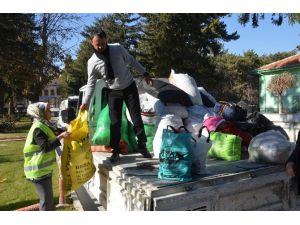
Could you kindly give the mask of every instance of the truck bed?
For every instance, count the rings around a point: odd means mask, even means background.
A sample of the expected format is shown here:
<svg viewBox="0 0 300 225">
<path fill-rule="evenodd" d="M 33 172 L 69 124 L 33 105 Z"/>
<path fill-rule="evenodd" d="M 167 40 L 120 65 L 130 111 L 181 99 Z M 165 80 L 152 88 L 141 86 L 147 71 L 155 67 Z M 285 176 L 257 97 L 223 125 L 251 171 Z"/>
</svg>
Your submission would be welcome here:
<svg viewBox="0 0 300 225">
<path fill-rule="evenodd" d="M 108 157 L 111 154 L 103 153 L 93 153 L 95 164 L 97 164 L 98 170 L 95 176 L 86 186 L 90 191 L 94 192 L 105 209 L 109 211 L 136 210 L 148 211 L 167 210 L 288 210 L 296 206 L 295 183 L 286 176 L 283 165 L 264 163 L 251 163 L 245 160 L 230 162 L 208 159 L 207 164 L 208 174 L 202 175 L 193 175 L 192 181 L 186 182 L 168 181 L 157 178 L 158 170 L 158 160 L 146 160 L 137 154 L 122 156 L 120 162 L 116 165 L 109 164 Z"/>
</svg>

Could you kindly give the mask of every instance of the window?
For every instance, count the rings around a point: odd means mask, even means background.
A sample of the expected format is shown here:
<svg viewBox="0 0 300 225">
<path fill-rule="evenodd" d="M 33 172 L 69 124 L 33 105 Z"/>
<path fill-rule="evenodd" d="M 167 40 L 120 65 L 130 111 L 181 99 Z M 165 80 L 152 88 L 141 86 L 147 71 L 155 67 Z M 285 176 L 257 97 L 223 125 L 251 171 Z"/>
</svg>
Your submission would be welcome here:
<svg viewBox="0 0 300 225">
<path fill-rule="evenodd" d="M 44 95 L 47 96 L 49 95 L 48 89 L 45 89 L 44 91 Z"/>
<path fill-rule="evenodd" d="M 292 112 L 295 113 L 299 112 L 300 110 L 300 96 L 293 96 L 292 101 Z"/>
<path fill-rule="evenodd" d="M 54 89 L 51 89 L 51 96 L 55 96 L 55 92 Z"/>
</svg>

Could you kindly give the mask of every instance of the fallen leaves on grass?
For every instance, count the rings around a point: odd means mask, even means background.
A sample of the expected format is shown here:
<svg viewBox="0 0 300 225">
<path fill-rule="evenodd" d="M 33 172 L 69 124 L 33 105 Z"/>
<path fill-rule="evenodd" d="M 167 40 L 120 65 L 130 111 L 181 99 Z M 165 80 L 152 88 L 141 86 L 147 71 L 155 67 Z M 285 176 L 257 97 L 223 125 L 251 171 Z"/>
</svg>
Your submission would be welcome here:
<svg viewBox="0 0 300 225">
<path fill-rule="evenodd" d="M 8 179 L 6 178 L 2 178 L 4 179 L 0 179 L 0 183 L 2 183 L 6 181 Z"/>
</svg>

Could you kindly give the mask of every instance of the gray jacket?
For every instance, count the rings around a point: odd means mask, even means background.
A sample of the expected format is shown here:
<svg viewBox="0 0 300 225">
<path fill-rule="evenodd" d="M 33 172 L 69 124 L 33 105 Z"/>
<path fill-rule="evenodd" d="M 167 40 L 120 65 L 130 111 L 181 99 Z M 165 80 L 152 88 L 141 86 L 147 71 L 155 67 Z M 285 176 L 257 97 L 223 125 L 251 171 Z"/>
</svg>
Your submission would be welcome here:
<svg viewBox="0 0 300 225">
<path fill-rule="evenodd" d="M 113 44 L 109 44 L 110 56 L 110 62 L 113 69 L 115 78 L 113 83 L 107 85 L 111 89 L 118 90 L 122 90 L 128 87 L 133 81 L 133 77 L 130 71 L 130 67 L 134 67 L 142 76 L 146 72 L 145 68 L 131 55 L 129 53 L 124 47 L 117 43 Z M 94 53 L 88 61 L 87 69 L 88 71 L 88 77 L 86 93 L 82 103 L 85 104 L 89 104 L 90 99 L 94 91 L 97 79 L 101 79 L 102 77 L 106 77 L 107 73 L 107 68 L 105 64 L 104 58 Z"/>
</svg>

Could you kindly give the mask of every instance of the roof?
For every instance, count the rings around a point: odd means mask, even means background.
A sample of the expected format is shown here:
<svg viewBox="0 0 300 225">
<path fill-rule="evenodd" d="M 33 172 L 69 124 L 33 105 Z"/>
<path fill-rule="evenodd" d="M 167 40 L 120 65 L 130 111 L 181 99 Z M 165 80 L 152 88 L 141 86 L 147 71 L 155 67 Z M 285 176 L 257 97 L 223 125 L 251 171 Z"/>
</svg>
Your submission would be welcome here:
<svg viewBox="0 0 300 225">
<path fill-rule="evenodd" d="M 265 65 L 257 69 L 260 70 L 266 70 L 277 69 L 285 67 L 295 66 L 299 65 L 300 67 L 300 54 L 296 54 L 298 55 L 291 56 L 275 62 Z"/>
</svg>

